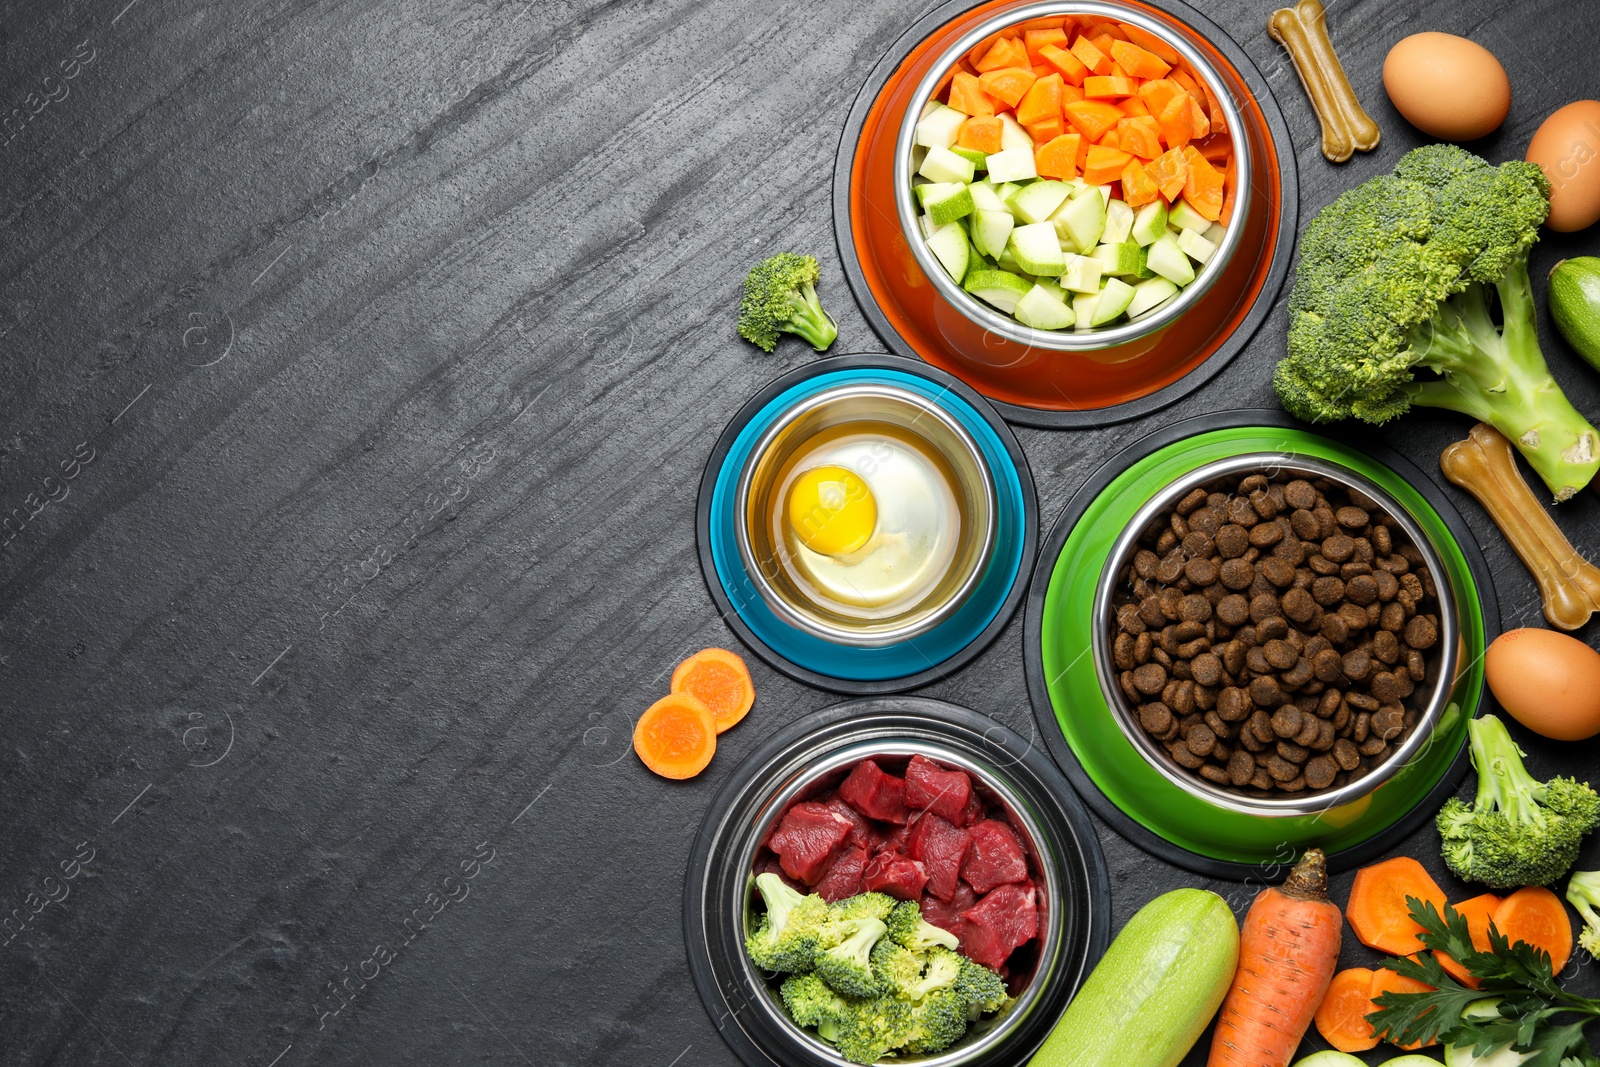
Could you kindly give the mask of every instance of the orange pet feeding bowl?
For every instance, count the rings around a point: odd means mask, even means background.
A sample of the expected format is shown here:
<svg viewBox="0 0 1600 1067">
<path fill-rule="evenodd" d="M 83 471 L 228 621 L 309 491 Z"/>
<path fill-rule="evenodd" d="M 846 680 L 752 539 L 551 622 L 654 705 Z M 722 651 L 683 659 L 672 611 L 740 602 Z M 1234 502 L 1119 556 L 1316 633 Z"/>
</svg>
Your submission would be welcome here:
<svg viewBox="0 0 1600 1067">
<path fill-rule="evenodd" d="M 1208 19 L 1175 0 L 1156 5 L 1129 0 L 1057 0 L 1043 3 L 994 0 L 969 8 L 955 0 L 919 20 L 891 48 L 870 76 L 849 115 L 837 159 L 833 187 L 836 234 L 847 279 L 874 328 L 892 349 L 954 374 L 997 405 L 1006 419 L 1019 424 L 1055 428 L 1098 426 L 1141 416 L 1178 399 L 1216 374 L 1241 349 L 1269 312 L 1289 268 L 1296 225 L 1298 186 L 1287 128 L 1262 75 L 1233 41 Z M 932 282 L 908 242 L 896 204 L 897 144 L 908 107 L 914 104 L 924 80 L 953 64 L 952 48 L 981 27 L 988 31 L 1036 17 L 1077 13 L 1135 21 L 1203 58 L 1214 91 L 1227 100 L 1241 127 L 1228 133 L 1240 141 L 1247 175 L 1239 177 L 1244 217 L 1234 220 L 1233 252 L 1198 298 L 1150 328 L 1109 330 L 1105 346 L 1083 349 L 1080 342 L 1053 345 L 1041 331 L 996 328 L 994 313 L 961 292 L 952 300 Z"/>
</svg>

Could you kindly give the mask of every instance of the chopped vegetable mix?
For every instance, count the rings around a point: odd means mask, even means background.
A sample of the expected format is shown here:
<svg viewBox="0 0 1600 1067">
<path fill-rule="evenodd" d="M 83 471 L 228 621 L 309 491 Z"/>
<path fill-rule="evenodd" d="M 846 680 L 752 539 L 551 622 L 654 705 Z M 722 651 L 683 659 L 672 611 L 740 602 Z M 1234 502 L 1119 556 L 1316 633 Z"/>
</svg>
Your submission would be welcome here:
<svg viewBox="0 0 1600 1067">
<path fill-rule="evenodd" d="M 957 63 L 941 100 L 932 100 L 915 128 L 914 185 L 928 247 L 957 285 L 1036 330 L 1089 329 L 1139 317 L 1163 305 L 1196 278 L 1216 253 L 1231 213 L 1232 144 L 1215 98 L 1163 41 L 1126 25 L 1080 15 L 1030 20 L 983 42 Z"/>
</svg>

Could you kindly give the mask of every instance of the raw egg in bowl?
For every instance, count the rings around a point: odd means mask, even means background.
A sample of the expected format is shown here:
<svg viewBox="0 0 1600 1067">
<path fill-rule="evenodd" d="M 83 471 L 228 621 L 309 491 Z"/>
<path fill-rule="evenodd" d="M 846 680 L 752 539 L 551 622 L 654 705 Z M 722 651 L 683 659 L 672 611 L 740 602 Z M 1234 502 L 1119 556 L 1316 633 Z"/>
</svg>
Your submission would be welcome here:
<svg viewBox="0 0 1600 1067">
<path fill-rule="evenodd" d="M 826 640 L 865 648 L 896 644 L 931 629 L 957 609 L 978 582 L 993 549 L 996 495 L 979 447 L 959 422 L 928 398 L 889 384 L 855 383 L 823 391 L 790 409 L 756 444 L 739 479 L 739 550 L 763 601 L 788 623 Z"/>
</svg>

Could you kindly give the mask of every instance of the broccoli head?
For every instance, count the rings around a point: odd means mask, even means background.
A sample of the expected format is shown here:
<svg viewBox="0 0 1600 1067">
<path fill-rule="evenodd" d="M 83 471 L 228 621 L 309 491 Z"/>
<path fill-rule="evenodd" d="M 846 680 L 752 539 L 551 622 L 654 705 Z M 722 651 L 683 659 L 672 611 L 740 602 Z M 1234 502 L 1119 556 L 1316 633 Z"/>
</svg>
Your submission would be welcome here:
<svg viewBox="0 0 1600 1067">
<path fill-rule="evenodd" d="M 1528 256 L 1549 209 L 1549 183 L 1538 165 L 1512 160 L 1497 167 L 1452 144 L 1433 144 L 1408 152 L 1391 175 L 1379 176 L 1343 194 L 1311 220 L 1300 241 L 1300 258 L 1290 302 L 1289 352 L 1273 374 L 1276 391 L 1289 413 L 1314 423 L 1354 418 L 1381 424 L 1417 405 L 1452 409 L 1494 426 L 1517 446 L 1559 501 L 1571 497 L 1600 471 L 1600 433 L 1572 406 L 1550 374 L 1537 339 Z"/>
<path fill-rule="evenodd" d="M 872 1064 L 896 1049 L 904 1047 L 915 1035 L 915 1012 L 911 1004 L 889 995 L 882 995 L 852 1003 L 850 1010 L 837 1026 L 835 1042 L 841 1055 L 854 1063 Z"/>
<path fill-rule="evenodd" d="M 825 351 L 837 336 L 837 327 L 821 306 L 815 287 L 821 273 L 815 257 L 793 253 L 780 253 L 763 261 L 753 268 L 745 278 L 738 323 L 739 335 L 768 352 L 774 351 L 781 332 L 793 333 L 805 339 L 816 351 Z"/>
<path fill-rule="evenodd" d="M 935 991 L 917 1003 L 912 1014 L 913 1032 L 903 1046 L 907 1051 L 917 1054 L 932 1054 L 944 1050 L 965 1035 L 969 1021 L 969 1012 L 964 999 L 950 987 Z"/>
<path fill-rule="evenodd" d="M 871 918 L 886 922 L 890 914 L 899 902 L 894 898 L 880 892 L 866 892 L 834 902 L 829 908 L 829 918 L 834 920 L 843 919 Z"/>
<path fill-rule="evenodd" d="M 1579 945 L 1593 957 L 1600 957 L 1600 870 L 1572 873 L 1565 895 L 1568 902 L 1578 911 L 1584 922 L 1584 927 L 1578 937 Z"/>
<path fill-rule="evenodd" d="M 854 997 L 875 997 L 883 991 L 881 983 L 872 971 L 870 962 L 873 946 L 885 935 L 885 924 L 874 918 L 835 920 L 831 925 L 833 946 L 815 954 L 814 963 L 817 975 L 837 992 Z"/>
<path fill-rule="evenodd" d="M 777 874 L 765 873 L 755 877 L 756 886 L 766 904 L 766 912 L 757 928 L 746 940 L 746 949 L 753 963 L 764 970 L 793 973 L 810 970 L 828 919 L 828 904 L 817 894 L 803 895 L 789 886 Z"/>
<path fill-rule="evenodd" d="M 1446 863 L 1458 876 L 1497 888 L 1545 885 L 1562 876 L 1575 863 L 1583 836 L 1600 823 L 1600 796 L 1588 785 L 1567 777 L 1539 783 L 1526 771 L 1521 754 L 1502 721 L 1491 714 L 1469 722 L 1471 758 L 1478 775 L 1478 789 L 1473 807 L 1454 797 L 1445 803 L 1436 819 Z"/>
<path fill-rule="evenodd" d="M 851 1005 L 813 973 L 792 975 L 783 982 L 779 992 L 793 1021 L 801 1026 L 815 1027 L 836 1026 L 849 1012 Z"/>
<path fill-rule="evenodd" d="M 897 905 L 886 920 L 889 936 L 903 946 L 915 952 L 924 952 L 936 945 L 952 949 L 958 948 L 958 942 L 956 936 L 928 922 L 922 917 L 920 905 L 915 901 L 904 901 Z"/>
<path fill-rule="evenodd" d="M 962 1000 L 969 1018 L 976 1018 L 979 1014 L 997 1011 L 1006 1006 L 1010 998 L 1003 980 L 997 972 L 963 956 L 959 958 L 960 968 L 953 990 Z"/>
<path fill-rule="evenodd" d="M 905 948 L 889 937 L 883 937 L 873 946 L 870 956 L 870 965 L 881 986 L 886 992 L 907 999 L 913 999 L 911 992 L 922 979 L 925 961 L 922 956 Z"/>
</svg>

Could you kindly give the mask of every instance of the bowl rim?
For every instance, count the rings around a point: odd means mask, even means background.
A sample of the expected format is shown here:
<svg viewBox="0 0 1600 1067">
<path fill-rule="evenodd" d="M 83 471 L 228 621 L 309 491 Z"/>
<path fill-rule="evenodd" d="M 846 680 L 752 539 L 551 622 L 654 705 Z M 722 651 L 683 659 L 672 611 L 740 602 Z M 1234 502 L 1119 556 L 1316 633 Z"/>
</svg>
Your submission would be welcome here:
<svg viewBox="0 0 1600 1067">
<path fill-rule="evenodd" d="M 1100 689 L 1119 727 L 1141 756 L 1164 778 L 1197 799 L 1240 814 L 1271 817 L 1300 817 L 1334 809 L 1370 794 L 1408 764 L 1431 739 L 1453 696 L 1460 656 L 1460 627 L 1455 596 L 1442 560 L 1429 537 L 1409 510 L 1389 493 L 1360 473 L 1329 460 L 1299 453 L 1254 450 L 1209 462 L 1168 483 L 1140 507 L 1112 545 L 1096 585 L 1092 614 L 1091 640 Z M 1139 535 L 1160 515 L 1195 487 L 1228 475 L 1264 469 L 1291 471 L 1334 480 L 1375 500 L 1397 523 L 1422 556 L 1434 583 L 1440 623 L 1436 679 L 1423 711 L 1402 744 L 1363 777 L 1337 788 L 1261 798 L 1225 789 L 1183 769 L 1139 726 L 1131 704 L 1119 688 L 1111 646 L 1111 601 L 1120 571 L 1136 549 Z"/>
<path fill-rule="evenodd" d="M 977 1059 L 1004 1039 L 1026 1020 L 1044 987 L 1039 971 L 1042 965 L 1059 951 L 1064 934 L 1053 905 L 1062 891 L 1056 867 L 1043 862 L 1038 842 L 1044 839 L 1044 829 L 1037 825 L 1015 791 L 952 746 L 934 740 L 915 738 L 855 740 L 828 752 L 767 798 L 763 817 L 752 823 L 734 854 L 734 869 L 746 872 L 742 911 L 735 920 L 748 935 L 753 929 L 755 890 L 754 859 L 774 825 L 805 790 L 826 776 L 867 759 L 896 759 L 920 754 L 966 772 L 1003 802 L 1011 828 L 1019 831 L 1037 873 L 1033 880 L 1044 899 L 1039 902 L 1038 960 L 1026 986 L 1010 1007 L 977 1039 L 928 1056 L 900 1057 L 897 1062 L 915 1063 L 920 1067 L 953 1067 Z M 749 984 L 766 992 L 765 1003 L 780 1023 L 826 1063 L 850 1067 L 834 1046 L 792 1021 L 765 975 L 752 962 L 747 953 L 739 952 L 739 964 Z"/>
<path fill-rule="evenodd" d="M 1135 320 L 1107 328 L 1040 330 L 1022 324 L 961 289 L 934 256 L 921 231 L 913 201 L 910 164 L 915 128 L 946 70 L 981 41 L 1004 28 L 1026 20 L 1060 14 L 1094 14 L 1136 25 L 1173 47 L 1202 77 L 1225 115 L 1229 130 L 1243 130 L 1243 116 L 1214 66 L 1185 40 L 1173 34 L 1167 25 L 1138 9 L 1106 0 L 1045 0 L 1008 10 L 978 24 L 938 56 L 917 87 L 903 114 L 895 148 L 894 177 L 895 203 L 902 235 L 922 271 L 941 296 L 967 319 L 1016 343 L 1054 351 L 1093 351 L 1133 342 L 1167 328 L 1212 288 L 1240 243 L 1252 200 L 1251 161 L 1248 137 L 1232 137 L 1236 173 L 1244 178 L 1236 182 L 1234 210 L 1215 254 L 1197 273 L 1195 280 L 1164 304 Z"/>
<path fill-rule="evenodd" d="M 765 604 L 783 621 L 817 638 L 853 647 L 874 648 L 897 644 L 930 631 L 959 609 L 980 582 L 995 551 L 998 528 L 998 496 L 993 473 L 975 439 L 960 422 L 935 401 L 892 383 L 846 382 L 827 388 L 794 404 L 773 421 L 752 446 L 739 474 L 732 502 L 737 514 L 735 525 L 738 553 L 747 573 Z M 747 508 L 754 472 L 777 438 L 798 419 L 832 401 L 869 395 L 902 403 L 936 419 L 961 445 L 972 468 L 979 474 L 984 510 L 979 547 L 962 581 L 943 602 L 899 625 L 850 628 L 827 623 L 793 605 L 774 588 L 751 543 Z"/>
</svg>

